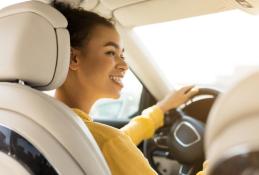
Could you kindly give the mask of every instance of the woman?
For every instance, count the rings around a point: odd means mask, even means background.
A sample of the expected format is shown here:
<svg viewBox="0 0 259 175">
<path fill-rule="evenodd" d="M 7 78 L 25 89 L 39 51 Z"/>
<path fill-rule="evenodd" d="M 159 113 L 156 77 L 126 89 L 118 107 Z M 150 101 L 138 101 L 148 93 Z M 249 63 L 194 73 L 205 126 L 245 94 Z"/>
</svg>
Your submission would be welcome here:
<svg viewBox="0 0 259 175">
<path fill-rule="evenodd" d="M 199 91 L 191 86 L 185 87 L 176 92 L 170 94 L 156 105 L 145 110 L 142 115 L 135 118 L 128 124 L 122 128 L 120 130 L 106 125 L 94 122 L 88 114 L 93 104 L 100 98 L 118 98 L 123 85 L 121 80 L 128 68 L 123 55 L 124 50 L 118 33 L 112 23 L 106 19 L 94 13 L 78 9 L 72 8 L 68 5 L 61 3 L 54 3 L 53 6 L 61 12 L 68 19 L 68 29 L 70 33 L 71 41 L 71 56 L 68 75 L 63 85 L 56 90 L 55 97 L 63 102 L 73 109 L 84 121 L 92 133 L 108 164 L 113 175 L 152 175 L 157 173 L 151 167 L 143 155 L 136 146 L 139 143 L 144 139 L 151 138 L 156 129 L 163 125 L 163 114 L 169 110 L 177 107 L 182 104 Z"/>
</svg>

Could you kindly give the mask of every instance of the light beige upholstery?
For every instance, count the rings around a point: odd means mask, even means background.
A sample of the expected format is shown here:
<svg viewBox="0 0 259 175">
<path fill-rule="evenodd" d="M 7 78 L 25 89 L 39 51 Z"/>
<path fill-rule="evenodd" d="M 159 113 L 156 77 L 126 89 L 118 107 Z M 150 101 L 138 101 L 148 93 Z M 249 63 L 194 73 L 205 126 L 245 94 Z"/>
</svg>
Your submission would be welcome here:
<svg viewBox="0 0 259 175">
<path fill-rule="evenodd" d="M 62 103 L 51 97 L 30 87 L 14 83 L 4 83 L 4 82 L 0 84 L 0 124 L 15 131 L 27 139 L 39 150 L 61 175 L 72 175 L 70 174 L 82 175 L 86 174 L 93 175 L 110 175 L 109 169 L 96 142 L 82 120 L 68 107 Z"/>
<path fill-rule="evenodd" d="M 209 160 L 210 168 L 214 166 L 222 160 L 227 157 L 243 153 L 253 151 L 259 151 L 259 141 L 258 137 L 259 129 L 259 71 L 251 74 L 237 83 L 218 99 L 211 112 L 208 120 L 205 138 L 206 146 L 205 144 L 207 160 Z"/>
<path fill-rule="evenodd" d="M 0 11 L 0 107 L 0 125 L 10 129 L 23 137 L 39 150 L 59 174 L 66 175 L 109 175 L 110 173 L 108 166 L 98 146 L 90 132 L 84 123 L 69 107 L 55 99 L 37 90 L 38 89 L 48 90 L 56 88 L 63 83 L 67 75 L 70 53 L 70 47 L 69 34 L 66 28 L 67 22 L 64 16 L 52 7 L 41 2 L 33 1 L 13 5 Z M 0 154 L 0 174 L 4 172 L 6 174 L 11 175 L 30 174 L 28 168 L 22 164 L 9 154 Z M 26 84 L 20 83 L 22 80 Z"/>
<path fill-rule="evenodd" d="M 102 3 L 107 7 L 112 10 L 124 7 L 124 8 L 131 5 L 143 3 L 144 2 L 148 0 L 102 0 Z"/>
<path fill-rule="evenodd" d="M 10 6 L 0 11 L 0 39 L 1 37 L 0 46 L 1 50 L 0 55 L 0 81 L 14 81 L 21 80 L 32 87 L 43 90 L 48 90 L 53 89 L 61 85 L 66 77 L 68 71 L 69 55 L 70 52 L 69 37 L 68 31 L 66 30 L 67 22 L 63 15 L 61 14 L 53 8 L 49 8 L 49 6 L 42 6 L 41 2 L 35 1 L 31 3 L 21 3 L 18 9 L 17 6 Z"/>
<path fill-rule="evenodd" d="M 217 0 L 208 0 L 205 2 L 202 0 L 100 0 L 101 4 L 110 10 L 111 10 L 113 15 L 120 24 L 125 27 L 130 27 L 149 24 L 158 23 L 179 19 L 196 16 L 228 10 L 234 8 L 222 2 Z"/>
</svg>

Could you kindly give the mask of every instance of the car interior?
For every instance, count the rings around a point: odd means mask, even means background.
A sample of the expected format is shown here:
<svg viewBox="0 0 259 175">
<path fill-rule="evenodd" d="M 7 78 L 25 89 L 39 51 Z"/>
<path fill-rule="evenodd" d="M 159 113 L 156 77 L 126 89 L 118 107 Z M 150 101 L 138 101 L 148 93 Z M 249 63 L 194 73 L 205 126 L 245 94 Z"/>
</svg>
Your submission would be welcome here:
<svg viewBox="0 0 259 175">
<path fill-rule="evenodd" d="M 69 175 L 74 174 L 107 175 L 112 174 L 94 138 L 85 124 L 69 107 L 52 97 L 54 90 L 64 82 L 68 71 L 70 54 L 69 34 L 67 30 L 67 21 L 64 16 L 50 5 L 52 0 L 8 1 L 0 9 L 0 116 L 0 173 L 11 175 L 44 174 L 52 175 L 59 174 Z M 158 129 L 153 137 L 142 142 L 138 147 L 143 153 L 155 171 L 160 175 L 193 175 L 202 170 L 204 161 L 209 160 L 209 165 L 205 175 L 254 175 L 259 174 L 259 143 L 257 137 L 258 103 L 259 75 L 258 62 L 252 62 L 249 69 L 232 73 L 231 80 L 222 78 L 219 84 L 207 84 L 196 81 L 195 76 L 202 74 L 212 75 L 199 69 L 206 66 L 205 61 L 197 62 L 200 66 L 189 64 L 185 71 L 193 79 L 192 83 L 198 86 L 200 92 L 178 108 L 165 113 L 164 126 Z M 61 0 L 74 6 L 95 12 L 114 21 L 117 29 L 123 39 L 126 55 L 126 60 L 130 68 L 125 78 L 129 88 L 123 91 L 119 100 L 105 99 L 97 102 L 90 113 L 94 120 L 120 129 L 145 109 L 155 104 L 178 85 L 189 83 L 188 81 L 177 83 L 173 76 L 164 71 L 159 62 L 163 62 L 162 58 L 155 60 L 150 50 L 156 50 L 157 45 L 153 49 L 147 48 L 146 43 L 164 45 L 158 41 L 163 32 L 153 26 L 157 24 L 164 24 L 168 22 L 181 22 L 209 15 L 240 11 L 252 19 L 259 11 L 259 0 L 211 0 L 207 1 L 165 0 Z M 170 60 L 170 56 L 163 56 L 167 58 L 166 63 L 169 69 L 177 69 L 177 63 L 181 58 Z M 187 51 L 187 40 L 181 36 L 178 45 L 184 48 L 180 55 Z M 225 59 L 223 63 L 213 66 L 221 72 L 225 71 L 223 64 L 232 64 Z M 142 27 L 151 26 L 155 28 L 150 35 Z M 244 59 L 244 65 L 248 65 L 246 55 L 241 55 Z M 169 48 L 173 53 L 176 48 L 169 44 Z M 143 42 L 140 38 L 146 36 L 147 40 Z M 203 51 L 210 48 L 203 48 L 195 52 Z M 258 43 L 252 43 L 256 49 Z M 200 25 L 197 21 L 193 25 Z M 246 32 L 240 34 L 247 36 Z M 236 43 L 240 42 L 237 38 Z"/>
</svg>

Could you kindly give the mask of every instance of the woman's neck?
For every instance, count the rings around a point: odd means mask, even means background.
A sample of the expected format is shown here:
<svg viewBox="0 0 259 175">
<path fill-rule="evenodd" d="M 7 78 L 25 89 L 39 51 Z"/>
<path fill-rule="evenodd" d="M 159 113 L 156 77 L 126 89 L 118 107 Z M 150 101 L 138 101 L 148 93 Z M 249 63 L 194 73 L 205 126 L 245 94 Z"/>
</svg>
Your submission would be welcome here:
<svg viewBox="0 0 259 175">
<path fill-rule="evenodd" d="M 80 91 L 81 88 L 79 87 L 75 89 L 72 88 L 74 87 L 70 87 L 68 83 L 64 83 L 63 85 L 56 90 L 55 94 L 55 98 L 56 98 L 61 101 L 67 105 L 72 108 L 77 108 L 89 114 L 91 108 L 97 99 L 93 96 L 93 94 L 84 90 L 84 92 Z"/>
</svg>

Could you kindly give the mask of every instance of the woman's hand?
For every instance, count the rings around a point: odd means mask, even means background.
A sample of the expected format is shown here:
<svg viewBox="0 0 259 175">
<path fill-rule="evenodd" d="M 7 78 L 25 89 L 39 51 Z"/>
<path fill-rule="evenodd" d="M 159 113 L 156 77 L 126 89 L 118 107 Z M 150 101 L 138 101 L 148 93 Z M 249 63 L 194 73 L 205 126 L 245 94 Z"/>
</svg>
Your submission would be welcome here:
<svg viewBox="0 0 259 175">
<path fill-rule="evenodd" d="M 184 103 L 189 100 L 189 98 L 198 93 L 199 89 L 194 87 L 195 86 L 187 86 L 175 91 L 171 92 L 163 99 L 157 103 L 157 105 L 164 113 L 170 110 L 178 107 Z"/>
</svg>

